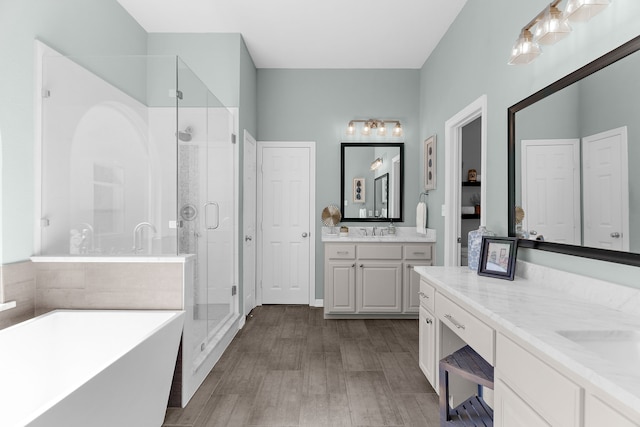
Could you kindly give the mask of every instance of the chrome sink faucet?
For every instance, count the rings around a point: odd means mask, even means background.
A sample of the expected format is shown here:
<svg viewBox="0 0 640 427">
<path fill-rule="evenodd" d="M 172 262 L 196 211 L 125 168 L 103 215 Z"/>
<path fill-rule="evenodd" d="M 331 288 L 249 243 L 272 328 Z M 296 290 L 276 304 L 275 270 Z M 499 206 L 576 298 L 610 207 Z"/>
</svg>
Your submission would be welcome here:
<svg viewBox="0 0 640 427">
<path fill-rule="evenodd" d="M 143 249 L 141 239 L 142 241 L 143 228 L 150 228 L 154 235 L 157 233 L 156 227 L 152 224 L 148 222 L 141 222 L 134 227 L 133 234 L 133 253 L 135 254 L 140 253 Z"/>
</svg>

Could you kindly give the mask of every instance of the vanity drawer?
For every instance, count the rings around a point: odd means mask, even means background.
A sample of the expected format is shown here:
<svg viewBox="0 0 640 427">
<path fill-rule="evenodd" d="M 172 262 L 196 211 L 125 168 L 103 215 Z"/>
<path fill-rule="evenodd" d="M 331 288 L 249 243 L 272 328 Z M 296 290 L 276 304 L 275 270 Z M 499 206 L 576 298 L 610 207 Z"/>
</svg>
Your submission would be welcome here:
<svg viewBox="0 0 640 427">
<path fill-rule="evenodd" d="M 512 389 L 550 424 L 556 426 L 578 426 L 580 419 L 581 395 L 581 388 L 541 360 L 502 334 L 498 334 L 496 346 L 496 376 L 505 381 Z"/>
<path fill-rule="evenodd" d="M 419 294 L 420 300 L 420 305 L 427 309 L 432 313 L 436 310 L 434 309 L 435 303 L 435 288 L 425 281 L 421 279 L 420 284 L 420 290 Z"/>
<path fill-rule="evenodd" d="M 433 246 L 430 244 L 404 244 L 404 258 L 407 260 L 428 260 L 432 259 L 432 250 Z"/>
<path fill-rule="evenodd" d="M 325 247 L 325 254 L 326 258 L 331 259 L 355 259 L 356 251 L 355 245 L 349 244 L 331 245 L 327 244 Z"/>
<path fill-rule="evenodd" d="M 478 319 L 473 315 L 455 303 L 439 293 L 436 293 L 435 300 L 435 304 L 436 316 L 456 334 L 461 338 L 469 345 L 489 363 L 494 366 L 495 357 L 494 350 L 494 330 Z"/>
<path fill-rule="evenodd" d="M 402 245 L 387 244 L 381 245 L 383 244 L 360 244 L 358 247 L 358 259 L 363 259 L 397 260 L 402 259 Z"/>
</svg>

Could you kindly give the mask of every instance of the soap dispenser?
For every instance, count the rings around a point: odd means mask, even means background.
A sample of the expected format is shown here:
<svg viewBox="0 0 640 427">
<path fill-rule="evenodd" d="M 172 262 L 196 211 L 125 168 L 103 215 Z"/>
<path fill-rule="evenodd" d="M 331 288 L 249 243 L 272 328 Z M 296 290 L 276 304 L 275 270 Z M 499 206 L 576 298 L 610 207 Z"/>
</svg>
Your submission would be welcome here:
<svg viewBox="0 0 640 427">
<path fill-rule="evenodd" d="M 397 234 L 396 233 L 396 228 L 392 221 L 391 221 L 388 227 L 388 234 L 393 235 Z"/>
</svg>

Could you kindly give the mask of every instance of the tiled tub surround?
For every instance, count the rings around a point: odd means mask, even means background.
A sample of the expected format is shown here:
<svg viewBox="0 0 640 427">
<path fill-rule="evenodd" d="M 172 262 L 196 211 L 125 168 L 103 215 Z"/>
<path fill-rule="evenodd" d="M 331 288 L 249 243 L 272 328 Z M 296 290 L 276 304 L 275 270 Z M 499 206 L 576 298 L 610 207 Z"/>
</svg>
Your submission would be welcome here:
<svg viewBox="0 0 640 427">
<path fill-rule="evenodd" d="M 2 266 L 1 270 L 4 301 L 16 301 L 16 307 L 0 311 L 0 330 L 54 309 L 165 309 L 180 310 L 184 308 L 183 280 L 185 256 L 149 257 L 64 257 L 35 257 L 31 260 Z"/>
<path fill-rule="evenodd" d="M 513 282 L 479 276 L 465 267 L 416 267 L 416 271 L 441 294 L 454 301 L 494 330 L 496 335 L 514 341 L 583 389 L 586 403 L 599 398 L 632 420 L 628 425 L 640 425 L 640 372 L 635 365 L 630 367 L 589 350 L 582 345 L 562 335 L 557 331 L 581 334 L 583 339 L 610 331 L 628 331 L 637 337 L 640 332 L 640 289 L 634 289 L 526 263 L 519 262 L 516 270 L 518 274 Z M 496 372 L 500 371 L 501 362 L 498 351 L 496 358 Z M 583 420 L 585 426 L 597 425 Z"/>
<path fill-rule="evenodd" d="M 132 257 L 128 258 L 114 257 L 33 257 L 36 279 L 35 302 L 35 315 L 59 308 L 78 309 L 162 309 L 179 310 L 183 309 L 183 273 L 185 257 Z"/>
<path fill-rule="evenodd" d="M 0 267 L 1 282 L 0 284 L 2 299 L 4 303 L 15 302 L 15 307 L 8 307 L 4 310 L 0 311 L 0 329 L 16 324 L 34 317 L 35 311 L 35 272 L 34 265 L 29 261 L 8 264 Z"/>
</svg>

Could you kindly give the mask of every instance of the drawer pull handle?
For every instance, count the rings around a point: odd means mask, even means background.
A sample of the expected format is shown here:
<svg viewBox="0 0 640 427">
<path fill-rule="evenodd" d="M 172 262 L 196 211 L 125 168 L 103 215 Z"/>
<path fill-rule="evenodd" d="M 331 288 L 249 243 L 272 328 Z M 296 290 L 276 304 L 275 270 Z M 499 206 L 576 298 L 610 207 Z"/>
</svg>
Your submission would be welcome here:
<svg viewBox="0 0 640 427">
<path fill-rule="evenodd" d="M 409 269 L 413 268 L 413 266 L 409 264 L 408 266 L 407 264 L 407 268 Z"/>
<path fill-rule="evenodd" d="M 433 323 L 432 319 L 428 318 L 426 318 L 425 321 L 427 324 L 431 324 Z"/>
<path fill-rule="evenodd" d="M 424 298 L 429 299 L 429 296 L 426 294 L 420 291 L 419 293 L 418 293 L 420 297 Z"/>
<path fill-rule="evenodd" d="M 353 268 L 357 265 L 355 264 L 356 263 L 352 264 L 352 268 Z"/>
<path fill-rule="evenodd" d="M 427 253 L 423 252 L 413 252 L 414 255 L 424 255 Z"/>
<path fill-rule="evenodd" d="M 465 330 L 465 325 L 461 324 L 455 320 L 455 318 L 451 315 L 446 313 L 444 317 L 448 319 L 456 328 Z"/>
<path fill-rule="evenodd" d="M 347 251 L 337 251 L 337 254 L 347 255 L 350 253 Z"/>
</svg>

